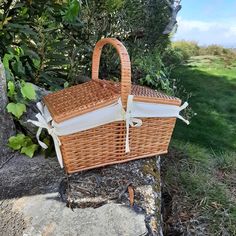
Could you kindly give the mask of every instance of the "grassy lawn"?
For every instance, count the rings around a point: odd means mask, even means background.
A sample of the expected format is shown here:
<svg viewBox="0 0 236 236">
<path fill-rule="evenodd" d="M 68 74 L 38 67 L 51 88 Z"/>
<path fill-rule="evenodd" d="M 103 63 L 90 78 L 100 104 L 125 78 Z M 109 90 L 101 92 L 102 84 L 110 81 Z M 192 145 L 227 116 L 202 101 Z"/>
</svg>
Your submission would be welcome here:
<svg viewBox="0 0 236 236">
<path fill-rule="evenodd" d="M 236 62 L 229 62 L 220 57 L 210 56 L 199 56 L 191 58 L 187 65 L 181 67 L 174 71 L 173 77 L 179 79 L 187 91 L 191 92 L 192 96 L 189 101 L 191 107 L 197 115 L 192 118 L 190 126 L 187 126 L 178 120 L 176 127 L 171 151 L 168 158 L 165 158 L 163 163 L 164 169 L 164 192 L 168 193 L 171 198 L 171 212 L 172 218 L 167 216 L 166 223 L 167 232 L 184 233 L 191 232 L 195 235 L 236 235 L 236 128 Z"/>
</svg>

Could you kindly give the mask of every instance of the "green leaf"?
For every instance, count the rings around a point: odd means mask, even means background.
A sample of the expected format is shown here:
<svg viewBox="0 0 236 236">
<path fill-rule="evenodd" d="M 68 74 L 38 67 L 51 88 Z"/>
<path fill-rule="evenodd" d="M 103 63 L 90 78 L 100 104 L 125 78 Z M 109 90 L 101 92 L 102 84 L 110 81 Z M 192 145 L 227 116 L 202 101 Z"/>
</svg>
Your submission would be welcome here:
<svg viewBox="0 0 236 236">
<path fill-rule="evenodd" d="M 5 54 L 3 58 L 3 62 L 4 68 L 10 70 L 9 65 L 9 61 L 14 58 L 14 55 L 12 54 Z"/>
<path fill-rule="evenodd" d="M 13 64 L 12 62 L 12 67 L 15 73 L 19 75 L 24 75 L 25 73 L 25 69 L 23 65 L 18 56 L 15 56 L 16 60 Z"/>
<path fill-rule="evenodd" d="M 69 87 L 69 83 L 66 81 L 64 84 L 64 88 L 68 88 Z"/>
<path fill-rule="evenodd" d="M 7 108 L 7 110 L 8 112 L 13 114 L 13 115 L 19 119 L 21 117 L 24 112 L 26 112 L 26 108 L 25 104 L 19 103 L 9 103 L 6 108 Z"/>
<path fill-rule="evenodd" d="M 16 92 L 15 91 L 15 85 L 13 81 L 9 81 L 8 84 L 8 95 L 7 93 L 8 97 L 13 98 L 13 96 L 14 96 Z"/>
<path fill-rule="evenodd" d="M 22 148 L 21 151 L 22 154 L 26 154 L 28 157 L 32 158 L 34 154 L 34 152 L 38 149 L 38 145 L 34 144 L 33 144 L 29 146 L 27 146 Z"/>
<path fill-rule="evenodd" d="M 34 152 L 38 149 L 38 145 L 34 144 L 32 141 L 30 137 L 26 136 L 23 134 L 18 134 L 15 136 L 13 136 L 9 138 L 8 142 L 8 146 L 12 148 L 14 150 L 20 150 L 21 148 L 21 153 L 25 154 L 30 157 L 32 158 L 34 154 Z"/>
<path fill-rule="evenodd" d="M 30 137 L 29 136 L 25 136 L 24 145 L 22 146 L 26 147 L 32 145 L 33 143 Z"/>
<path fill-rule="evenodd" d="M 30 100 L 35 100 L 36 98 L 36 93 L 34 88 L 32 84 L 30 83 L 21 83 L 21 92 L 24 98 L 26 98 Z"/>
<path fill-rule="evenodd" d="M 40 67 L 40 60 L 36 59 L 34 59 L 32 60 L 34 65 L 36 69 L 39 69 Z"/>
<path fill-rule="evenodd" d="M 146 81 L 149 82 L 153 79 L 151 77 L 148 73 L 148 75 L 146 75 Z"/>
<path fill-rule="evenodd" d="M 8 139 L 8 146 L 12 148 L 14 150 L 19 150 L 23 145 L 24 147 L 25 139 L 25 135 L 23 134 L 18 134 L 15 136 L 13 136 Z"/>
<path fill-rule="evenodd" d="M 64 15 L 63 19 L 66 21 L 71 23 L 75 21 L 77 16 L 78 16 L 78 14 L 80 10 L 80 4 L 78 0 L 72 0 L 68 2 L 68 6 L 65 12 L 64 11 Z"/>
</svg>

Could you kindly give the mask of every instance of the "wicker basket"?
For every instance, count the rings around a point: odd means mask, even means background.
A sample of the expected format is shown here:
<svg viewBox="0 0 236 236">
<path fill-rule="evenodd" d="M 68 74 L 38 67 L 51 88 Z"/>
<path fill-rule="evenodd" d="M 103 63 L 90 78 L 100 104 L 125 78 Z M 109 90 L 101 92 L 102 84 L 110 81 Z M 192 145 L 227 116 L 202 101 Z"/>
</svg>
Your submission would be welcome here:
<svg viewBox="0 0 236 236">
<path fill-rule="evenodd" d="M 109 105 L 121 97 L 122 104 L 125 110 L 129 93 L 134 95 L 134 101 L 139 101 L 149 103 L 167 104 L 180 106 L 181 102 L 180 99 L 168 96 L 148 88 L 136 85 L 131 85 L 131 69 L 129 56 L 124 46 L 116 39 L 107 38 L 99 41 L 95 47 L 92 60 L 92 80 L 83 84 L 75 86 L 47 95 L 43 100 L 55 122 L 59 123 L 67 120 Z M 166 153 L 175 124 L 176 118 L 142 118 L 142 126 L 138 127 L 130 127 L 129 132 L 130 153 L 125 153 L 126 129 L 125 121 L 119 121 L 107 124 L 72 134 L 59 137 L 61 143 L 60 147 L 66 172 L 71 173 L 112 164 L 124 162 L 140 158 Z M 100 58 L 102 49 L 105 44 L 110 44 L 115 47 L 119 55 L 121 63 L 121 83 L 117 83 L 98 79 Z"/>
</svg>

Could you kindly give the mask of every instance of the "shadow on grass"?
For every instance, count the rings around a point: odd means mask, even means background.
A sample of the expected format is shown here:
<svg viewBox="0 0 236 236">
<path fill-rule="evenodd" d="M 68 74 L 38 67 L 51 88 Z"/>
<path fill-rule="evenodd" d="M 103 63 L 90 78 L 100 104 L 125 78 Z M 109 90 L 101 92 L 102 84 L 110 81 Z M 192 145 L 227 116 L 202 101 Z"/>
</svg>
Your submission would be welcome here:
<svg viewBox="0 0 236 236">
<path fill-rule="evenodd" d="M 235 78 L 224 76 L 217 76 L 210 74 L 198 69 L 198 68 L 183 66 L 173 73 L 172 77 L 179 79 L 181 83 L 187 91 L 192 93 L 192 96 L 189 101 L 191 107 L 197 115 L 192 118 L 190 126 L 187 126 L 180 121 L 178 121 L 174 134 L 175 139 L 193 143 L 216 150 L 231 150 L 236 148 L 236 80 L 236 73 Z"/>
</svg>

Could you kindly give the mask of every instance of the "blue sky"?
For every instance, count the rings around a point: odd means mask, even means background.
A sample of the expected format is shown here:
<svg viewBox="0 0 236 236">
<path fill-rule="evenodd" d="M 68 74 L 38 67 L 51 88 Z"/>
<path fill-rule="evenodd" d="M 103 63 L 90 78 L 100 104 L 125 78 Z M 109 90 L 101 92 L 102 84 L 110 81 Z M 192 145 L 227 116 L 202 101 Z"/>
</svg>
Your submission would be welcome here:
<svg viewBox="0 0 236 236">
<path fill-rule="evenodd" d="M 178 28 L 177 32 L 174 37 L 174 40 L 192 40 L 197 41 L 200 45 L 219 44 L 228 47 L 236 47 L 236 0 L 182 0 L 181 2 L 182 8 L 178 15 Z"/>
</svg>

